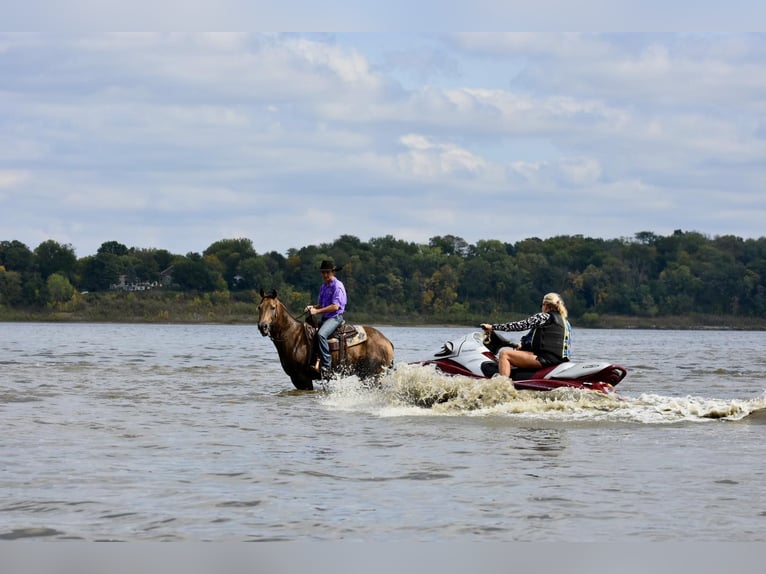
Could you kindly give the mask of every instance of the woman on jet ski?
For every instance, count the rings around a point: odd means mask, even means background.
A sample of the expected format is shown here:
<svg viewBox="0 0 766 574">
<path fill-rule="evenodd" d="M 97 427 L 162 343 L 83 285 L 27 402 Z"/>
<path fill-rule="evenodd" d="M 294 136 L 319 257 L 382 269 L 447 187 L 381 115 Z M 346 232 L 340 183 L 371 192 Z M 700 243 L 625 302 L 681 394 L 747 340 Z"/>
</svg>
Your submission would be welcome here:
<svg viewBox="0 0 766 574">
<path fill-rule="evenodd" d="M 556 293 L 548 293 L 543 298 L 541 312 L 519 321 L 497 324 L 481 323 L 481 328 L 489 332 L 494 330 L 503 331 L 519 331 L 531 329 L 521 340 L 521 344 L 502 348 L 498 355 L 498 372 L 501 376 L 510 377 L 512 367 L 527 369 L 538 369 L 568 361 L 570 356 L 571 334 L 571 327 L 567 319 L 567 310 L 561 297 Z"/>
</svg>

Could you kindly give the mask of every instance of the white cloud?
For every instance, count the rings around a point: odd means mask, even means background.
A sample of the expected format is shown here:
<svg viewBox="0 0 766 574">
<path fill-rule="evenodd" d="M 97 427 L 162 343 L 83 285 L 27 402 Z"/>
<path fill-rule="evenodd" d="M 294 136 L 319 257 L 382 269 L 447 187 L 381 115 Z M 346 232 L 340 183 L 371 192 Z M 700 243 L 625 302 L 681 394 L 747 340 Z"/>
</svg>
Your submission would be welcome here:
<svg viewBox="0 0 766 574">
<path fill-rule="evenodd" d="M 405 154 L 400 154 L 398 164 L 403 171 L 411 174 L 417 178 L 434 179 L 439 180 L 445 177 L 477 176 L 488 168 L 488 164 L 479 157 L 456 145 L 450 144 L 434 143 L 429 138 L 415 134 L 407 134 L 401 138 L 401 142 L 408 150 Z"/>
<path fill-rule="evenodd" d="M 202 249 L 225 234 L 253 230 L 262 249 L 283 251 L 350 233 L 363 238 L 393 234 L 410 241 L 451 233 L 471 241 L 491 237 L 509 241 L 545 235 L 535 224 L 541 201 L 578 214 L 577 218 L 547 217 L 550 234 L 579 233 L 606 237 L 650 229 L 658 233 L 679 228 L 747 236 L 763 234 L 756 218 L 766 216 L 763 163 L 766 153 L 764 131 L 766 37 L 759 35 L 462 34 L 447 38 L 378 35 L 372 43 L 362 35 L 150 34 L 0 35 L 0 206 L 15 213 L 0 239 L 65 239 L 87 252 L 119 232 L 179 252 Z M 750 215 L 739 222 L 727 208 L 726 193 L 734 193 Z M 400 81 L 405 54 L 413 54 L 415 73 Z"/>
<path fill-rule="evenodd" d="M 565 183 L 577 186 L 584 186 L 594 184 L 600 179 L 602 172 L 600 164 L 597 160 L 590 158 L 565 158 L 560 165 L 560 169 Z"/>
<path fill-rule="evenodd" d="M 8 188 L 15 187 L 29 179 L 30 175 L 28 172 L 21 170 L 0 170 L 0 188 Z"/>
</svg>

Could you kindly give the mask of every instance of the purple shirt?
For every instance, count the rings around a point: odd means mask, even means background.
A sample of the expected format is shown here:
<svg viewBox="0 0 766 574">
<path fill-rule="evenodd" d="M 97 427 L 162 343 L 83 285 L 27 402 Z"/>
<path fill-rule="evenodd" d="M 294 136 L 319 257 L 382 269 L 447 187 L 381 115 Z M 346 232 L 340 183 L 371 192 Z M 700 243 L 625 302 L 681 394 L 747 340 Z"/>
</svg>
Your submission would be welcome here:
<svg viewBox="0 0 766 574">
<path fill-rule="evenodd" d="M 333 312 L 323 314 L 323 318 L 330 318 L 344 313 L 347 302 L 347 297 L 345 287 L 341 281 L 335 278 L 329 283 L 323 283 L 320 289 L 318 301 L 318 307 L 322 308 L 332 304 L 339 304 L 339 309 Z"/>
</svg>

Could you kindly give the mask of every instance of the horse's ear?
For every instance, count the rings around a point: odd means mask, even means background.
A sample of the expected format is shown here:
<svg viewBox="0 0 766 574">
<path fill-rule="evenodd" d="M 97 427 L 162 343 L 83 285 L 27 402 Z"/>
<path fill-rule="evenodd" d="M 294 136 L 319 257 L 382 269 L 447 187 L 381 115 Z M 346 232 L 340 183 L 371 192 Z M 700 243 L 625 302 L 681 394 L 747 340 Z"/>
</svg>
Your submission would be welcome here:
<svg viewBox="0 0 766 574">
<path fill-rule="evenodd" d="M 261 298 L 264 298 L 265 296 L 265 294 L 262 288 L 260 290 L 260 294 Z"/>
<path fill-rule="evenodd" d="M 270 296 L 274 298 L 277 298 L 277 293 L 276 289 L 272 289 L 270 293 Z"/>
</svg>

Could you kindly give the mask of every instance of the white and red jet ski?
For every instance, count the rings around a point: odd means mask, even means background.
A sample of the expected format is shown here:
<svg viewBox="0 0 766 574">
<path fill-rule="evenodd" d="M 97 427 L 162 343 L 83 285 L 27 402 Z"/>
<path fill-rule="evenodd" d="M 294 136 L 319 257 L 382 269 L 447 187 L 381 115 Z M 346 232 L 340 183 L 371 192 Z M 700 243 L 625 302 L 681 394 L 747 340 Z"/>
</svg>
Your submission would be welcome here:
<svg viewBox="0 0 766 574">
<path fill-rule="evenodd" d="M 570 361 L 536 370 L 530 370 L 513 368 L 511 378 L 516 389 L 525 390 L 547 391 L 563 387 L 600 391 L 608 393 L 626 376 L 627 370 L 619 365 L 600 361 L 574 362 Z M 502 346 L 511 346 L 510 342 L 494 330 L 490 335 L 482 332 L 474 332 L 457 339 L 446 341 L 441 349 L 428 358 L 418 363 L 424 365 L 434 365 L 438 371 L 448 375 L 460 375 L 480 379 L 491 379 L 498 371 L 497 354 Z"/>
</svg>

